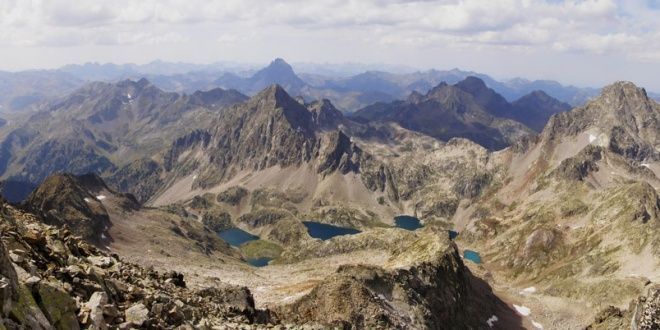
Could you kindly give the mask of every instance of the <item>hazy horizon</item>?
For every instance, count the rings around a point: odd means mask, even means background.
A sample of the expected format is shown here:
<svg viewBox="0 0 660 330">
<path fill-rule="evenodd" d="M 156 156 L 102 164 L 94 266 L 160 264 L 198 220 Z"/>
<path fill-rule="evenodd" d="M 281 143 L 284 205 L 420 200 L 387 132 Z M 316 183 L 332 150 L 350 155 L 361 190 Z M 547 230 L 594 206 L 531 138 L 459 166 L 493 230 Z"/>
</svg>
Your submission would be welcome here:
<svg viewBox="0 0 660 330">
<path fill-rule="evenodd" d="M 264 65 L 277 57 L 282 57 L 295 67 L 302 63 L 354 63 L 412 67 L 418 70 L 458 68 L 487 74 L 500 80 L 519 77 L 531 80 L 555 80 L 568 85 L 598 87 L 620 80 L 628 80 L 654 91 L 660 91 L 660 82 L 656 74 L 660 69 L 660 0 L 621 1 L 607 0 L 563 1 L 554 0 L 466 1 L 441 0 L 436 1 L 382 0 L 357 1 L 329 0 L 310 2 L 294 0 L 261 1 L 141 1 L 98 1 L 81 3 L 68 0 L 41 2 L 0 0 L 0 50 L 3 54 L 0 70 L 17 71 L 32 69 L 53 69 L 67 64 L 102 63 L 148 63 L 155 60 L 204 64 L 225 61 Z"/>
</svg>

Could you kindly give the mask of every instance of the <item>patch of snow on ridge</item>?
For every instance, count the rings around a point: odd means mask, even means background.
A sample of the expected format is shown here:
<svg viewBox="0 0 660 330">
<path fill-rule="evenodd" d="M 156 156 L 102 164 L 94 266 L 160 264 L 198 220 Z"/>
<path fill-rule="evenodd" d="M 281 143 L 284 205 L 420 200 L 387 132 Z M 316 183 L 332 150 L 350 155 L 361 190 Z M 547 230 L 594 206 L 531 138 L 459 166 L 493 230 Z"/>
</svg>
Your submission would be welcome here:
<svg viewBox="0 0 660 330">
<path fill-rule="evenodd" d="M 107 197 L 104 195 L 99 195 L 95 197 L 99 200 L 103 200 Z"/>
<path fill-rule="evenodd" d="M 132 95 L 129 93 L 127 93 L 127 97 L 128 99 L 132 99 Z"/>
<path fill-rule="evenodd" d="M 531 310 L 528 308 L 524 306 L 515 305 L 515 303 L 513 306 L 519 314 L 524 315 L 522 316 L 527 316 L 531 314 Z"/>
<path fill-rule="evenodd" d="M 648 168 L 650 168 L 650 165 L 646 163 L 642 163 L 641 166 Z"/>
<path fill-rule="evenodd" d="M 92 201 L 88 198 L 84 198 L 84 201 L 88 203 Z"/>
<path fill-rule="evenodd" d="M 492 316 L 486 321 L 488 325 L 488 326 L 492 328 L 493 327 L 495 322 L 498 321 L 498 317 L 495 315 Z"/>
<path fill-rule="evenodd" d="M 543 330 L 544 329 L 543 325 L 537 322 L 532 320 L 532 325 L 537 329 Z"/>
<path fill-rule="evenodd" d="M 536 292 L 536 288 L 534 287 L 530 287 L 526 288 L 521 291 L 520 292 L 521 295 L 525 295 L 534 293 Z"/>
<path fill-rule="evenodd" d="M 589 134 L 589 143 L 593 143 L 597 138 L 595 135 L 591 134 Z"/>
</svg>

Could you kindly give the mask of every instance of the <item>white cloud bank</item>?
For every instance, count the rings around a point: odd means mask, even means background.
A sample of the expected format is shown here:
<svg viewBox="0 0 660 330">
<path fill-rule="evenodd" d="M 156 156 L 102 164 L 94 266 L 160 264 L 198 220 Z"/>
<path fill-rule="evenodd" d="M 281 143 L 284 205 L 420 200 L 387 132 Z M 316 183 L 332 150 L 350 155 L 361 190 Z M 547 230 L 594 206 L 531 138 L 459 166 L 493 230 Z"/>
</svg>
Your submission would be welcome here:
<svg viewBox="0 0 660 330">
<path fill-rule="evenodd" d="M 292 57 L 296 60 L 342 61 L 351 60 L 395 61 L 410 62 L 418 58 L 422 65 L 433 65 L 433 57 L 444 56 L 445 61 L 461 57 L 466 52 L 481 53 L 472 60 L 483 60 L 487 55 L 502 53 L 524 56 L 537 56 L 537 63 L 549 52 L 585 60 L 590 56 L 615 56 L 619 61 L 657 64 L 660 60 L 660 12 L 652 1 L 594 0 L 575 1 L 539 0 L 419 0 L 216 0 L 147 0 L 139 1 L 117 0 L 76 1 L 72 0 L 0 0 L 0 47 L 12 50 L 15 58 L 20 58 L 18 49 L 48 48 L 55 52 L 67 52 L 56 48 L 73 48 L 90 58 L 101 53 L 98 47 L 112 46 L 117 53 L 115 62 L 145 56 L 185 60 L 186 53 L 179 48 L 186 48 L 194 59 L 204 61 L 224 55 L 230 59 L 264 60 L 276 56 Z M 160 45 L 161 56 L 154 51 L 154 45 Z M 199 54 L 208 54 L 208 59 Z"/>
</svg>

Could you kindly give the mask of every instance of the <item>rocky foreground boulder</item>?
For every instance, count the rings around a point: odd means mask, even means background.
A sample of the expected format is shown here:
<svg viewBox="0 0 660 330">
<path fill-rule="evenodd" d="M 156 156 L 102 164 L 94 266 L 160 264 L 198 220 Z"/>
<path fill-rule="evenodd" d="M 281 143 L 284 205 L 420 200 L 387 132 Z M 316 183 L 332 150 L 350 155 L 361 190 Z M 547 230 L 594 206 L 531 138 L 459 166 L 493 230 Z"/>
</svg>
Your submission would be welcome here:
<svg viewBox="0 0 660 330">
<path fill-rule="evenodd" d="M 13 329 L 40 329 L 175 328 L 181 326 L 185 328 L 206 328 L 223 325 L 228 326 L 241 324 L 248 328 L 256 322 L 267 322 L 269 317 L 267 312 L 256 310 L 249 289 L 227 285 L 195 290 L 187 288 L 183 275 L 174 272 L 162 273 L 123 261 L 118 255 L 104 252 L 75 236 L 66 227 L 58 228 L 44 224 L 34 215 L 20 211 L 0 200 L 0 328 Z"/>
<path fill-rule="evenodd" d="M 617 329 L 646 330 L 651 330 L 660 329 L 660 285 L 650 285 L 645 294 L 630 302 L 628 310 L 624 310 L 611 306 L 600 311 L 592 324 L 587 327 L 588 330 L 595 330 L 600 329 L 604 330 Z"/>
<path fill-rule="evenodd" d="M 521 321 L 509 307 L 495 296 L 489 286 L 472 275 L 470 271 L 464 264 L 455 244 L 443 235 L 430 230 L 418 236 L 413 235 L 407 243 L 402 242 L 383 266 L 365 265 L 343 265 L 331 276 L 325 279 L 308 294 L 291 304 L 273 310 L 283 322 L 328 328 L 359 329 L 473 329 L 492 328 L 487 321 L 494 316 L 500 321 L 494 328 L 511 329 L 521 328 Z"/>
</svg>

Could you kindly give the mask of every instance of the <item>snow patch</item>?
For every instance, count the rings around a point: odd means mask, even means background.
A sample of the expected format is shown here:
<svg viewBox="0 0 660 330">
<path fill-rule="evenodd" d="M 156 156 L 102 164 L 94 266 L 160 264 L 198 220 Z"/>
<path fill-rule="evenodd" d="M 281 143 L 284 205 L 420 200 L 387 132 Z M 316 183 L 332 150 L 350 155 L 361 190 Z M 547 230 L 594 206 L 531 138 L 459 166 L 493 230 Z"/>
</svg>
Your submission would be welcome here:
<svg viewBox="0 0 660 330">
<path fill-rule="evenodd" d="M 99 195 L 95 197 L 99 200 L 103 200 L 107 197 L 104 195 Z"/>
<path fill-rule="evenodd" d="M 648 168 L 650 168 L 650 165 L 646 163 L 642 163 L 641 166 Z"/>
<path fill-rule="evenodd" d="M 543 325 L 537 322 L 532 320 L 532 324 L 536 329 L 540 329 L 540 330 L 544 329 Z"/>
<path fill-rule="evenodd" d="M 528 308 L 524 306 L 515 305 L 515 303 L 513 306 L 519 314 L 524 315 L 522 316 L 527 316 L 531 314 L 531 310 Z"/>
<path fill-rule="evenodd" d="M 593 143 L 597 138 L 595 135 L 591 134 L 589 134 L 589 143 Z"/>
<path fill-rule="evenodd" d="M 101 236 L 102 239 L 107 239 L 106 235 L 102 233 Z"/>
<path fill-rule="evenodd" d="M 129 93 L 127 93 L 127 97 L 129 100 L 132 99 L 132 95 Z"/>
<path fill-rule="evenodd" d="M 88 198 L 84 198 L 84 201 L 88 203 L 89 203 L 92 201 Z"/>
<path fill-rule="evenodd" d="M 488 325 L 488 326 L 492 328 L 493 327 L 495 322 L 498 321 L 498 317 L 495 315 L 492 316 L 486 321 Z"/>
<path fill-rule="evenodd" d="M 304 293 L 299 293 L 284 297 L 282 300 L 283 302 L 292 301 L 297 299 L 303 296 L 306 293 L 302 292 Z"/>
<path fill-rule="evenodd" d="M 532 294 L 536 292 L 536 288 L 534 287 L 529 287 L 524 289 L 519 293 L 522 295 Z"/>
</svg>

